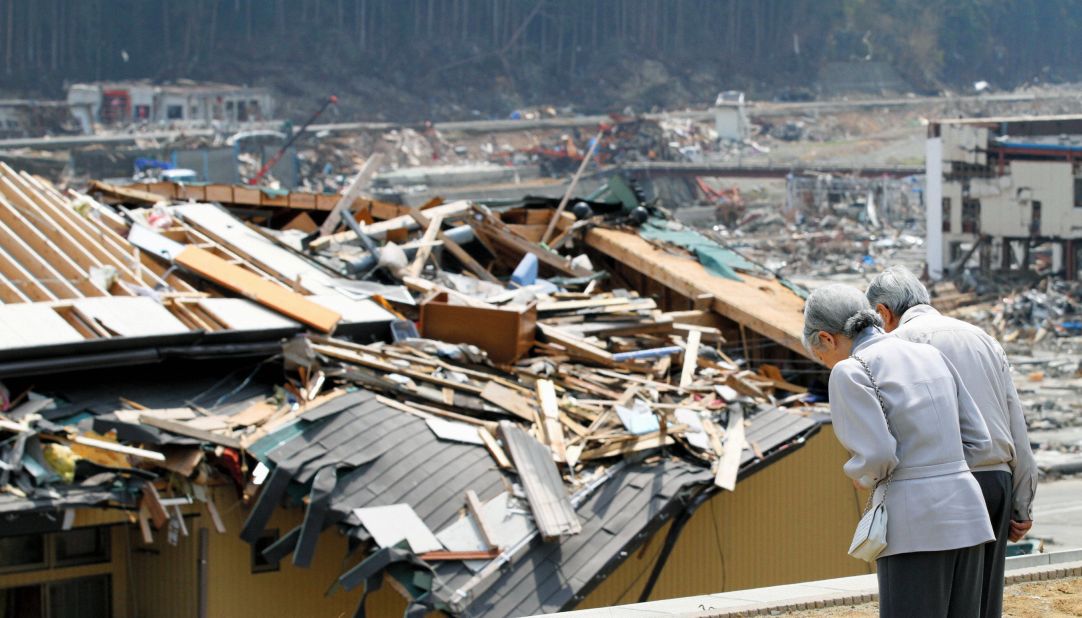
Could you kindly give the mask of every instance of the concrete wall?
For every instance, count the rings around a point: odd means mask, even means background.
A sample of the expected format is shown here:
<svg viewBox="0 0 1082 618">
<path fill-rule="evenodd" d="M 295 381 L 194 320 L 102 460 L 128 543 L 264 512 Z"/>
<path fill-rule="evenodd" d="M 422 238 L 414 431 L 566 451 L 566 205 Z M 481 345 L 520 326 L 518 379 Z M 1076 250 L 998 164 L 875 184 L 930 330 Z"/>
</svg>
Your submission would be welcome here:
<svg viewBox="0 0 1082 618">
<path fill-rule="evenodd" d="M 841 468 L 849 456 L 837 441 L 830 426 L 826 426 L 801 449 L 739 483 L 735 491 L 718 494 L 699 507 L 682 532 L 651 595 L 652 600 L 719 592 L 870 573 L 869 565 L 846 554 L 866 496 L 857 493 Z M 611 606 L 637 601 L 654 566 L 669 527 L 668 523 L 591 592 L 576 609 Z"/>
</svg>

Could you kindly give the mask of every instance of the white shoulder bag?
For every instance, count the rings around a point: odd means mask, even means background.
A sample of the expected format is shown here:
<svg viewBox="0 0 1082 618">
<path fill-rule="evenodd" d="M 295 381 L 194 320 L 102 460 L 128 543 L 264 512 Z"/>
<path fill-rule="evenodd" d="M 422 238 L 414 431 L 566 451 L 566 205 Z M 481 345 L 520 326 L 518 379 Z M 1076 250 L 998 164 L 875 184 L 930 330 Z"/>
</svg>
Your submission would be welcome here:
<svg viewBox="0 0 1082 618">
<path fill-rule="evenodd" d="M 887 546 L 887 526 L 886 493 L 892 477 L 892 472 L 887 478 L 879 481 L 869 496 L 863 515 L 858 524 L 848 554 L 856 558 L 871 562 L 875 561 Z M 866 362 L 854 354 L 852 357 L 862 365 L 873 387 L 889 431 L 890 425 L 886 412 L 886 407 L 877 382 Z"/>
</svg>

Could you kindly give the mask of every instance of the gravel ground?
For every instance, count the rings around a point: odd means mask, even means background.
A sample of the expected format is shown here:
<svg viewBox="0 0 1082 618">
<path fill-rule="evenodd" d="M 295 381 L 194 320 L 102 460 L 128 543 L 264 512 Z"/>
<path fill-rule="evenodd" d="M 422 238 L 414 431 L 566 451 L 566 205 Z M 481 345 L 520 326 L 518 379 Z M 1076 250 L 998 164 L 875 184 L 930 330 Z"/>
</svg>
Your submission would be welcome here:
<svg viewBox="0 0 1082 618">
<path fill-rule="evenodd" d="M 1003 616 L 1014 618 L 1061 618 L 1082 616 L 1082 579 L 1077 577 L 1043 582 L 1016 584 L 1008 587 L 1005 591 Z M 797 617 L 818 618 L 824 617 L 847 618 L 857 618 L 878 616 L 878 603 L 872 603 L 856 606 L 838 607 L 798 612 L 788 615 Z"/>
</svg>

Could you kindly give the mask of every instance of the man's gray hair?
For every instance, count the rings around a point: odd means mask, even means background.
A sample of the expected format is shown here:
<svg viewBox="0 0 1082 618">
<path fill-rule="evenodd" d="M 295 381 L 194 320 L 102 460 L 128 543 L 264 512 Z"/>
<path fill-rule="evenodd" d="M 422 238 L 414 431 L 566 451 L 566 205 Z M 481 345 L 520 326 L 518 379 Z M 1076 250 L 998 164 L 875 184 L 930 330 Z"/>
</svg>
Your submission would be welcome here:
<svg viewBox="0 0 1082 618">
<path fill-rule="evenodd" d="M 898 318 L 911 308 L 918 305 L 930 304 L 930 296 L 928 291 L 915 274 L 903 266 L 893 266 L 886 269 L 875 277 L 869 285 L 866 294 L 868 300 L 873 309 L 877 304 L 882 304 L 886 307 Z"/>
<path fill-rule="evenodd" d="M 812 292 L 805 304 L 804 315 L 803 344 L 810 352 L 820 346 L 818 334 L 822 332 L 854 338 L 869 326 L 882 326 L 882 320 L 871 308 L 867 299 L 857 288 L 842 284 L 831 284 Z"/>
</svg>

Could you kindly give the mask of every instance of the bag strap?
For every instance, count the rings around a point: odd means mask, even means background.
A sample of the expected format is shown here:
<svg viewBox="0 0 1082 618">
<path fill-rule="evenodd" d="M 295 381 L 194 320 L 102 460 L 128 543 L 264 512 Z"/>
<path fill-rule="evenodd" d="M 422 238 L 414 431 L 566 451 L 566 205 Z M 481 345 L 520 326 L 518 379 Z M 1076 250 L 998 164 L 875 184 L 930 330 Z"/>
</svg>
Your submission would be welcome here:
<svg viewBox="0 0 1082 618">
<path fill-rule="evenodd" d="M 878 382 L 875 378 L 868 364 L 860 357 L 852 353 L 851 358 L 855 359 L 863 368 L 872 386 L 878 401 L 889 433 L 898 440 L 891 426 L 889 418 L 887 414 L 887 407 L 880 390 Z M 884 490 L 883 496 L 885 501 L 886 492 L 893 477 L 893 470 L 887 478 L 879 481 L 870 493 L 865 509 L 865 513 L 871 508 L 876 490 L 880 483 L 885 483 L 883 488 Z"/>
</svg>

